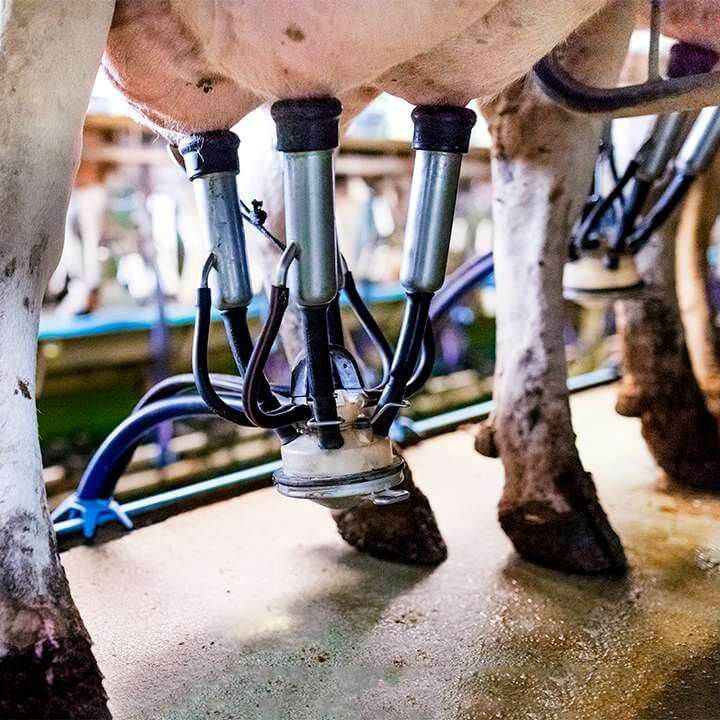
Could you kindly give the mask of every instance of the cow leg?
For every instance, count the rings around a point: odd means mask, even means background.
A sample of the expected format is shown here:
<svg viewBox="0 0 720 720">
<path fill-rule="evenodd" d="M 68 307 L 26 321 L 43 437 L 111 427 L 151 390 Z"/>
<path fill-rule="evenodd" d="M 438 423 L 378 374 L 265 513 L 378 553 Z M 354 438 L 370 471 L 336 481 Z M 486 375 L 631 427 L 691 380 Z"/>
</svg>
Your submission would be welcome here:
<svg viewBox="0 0 720 720">
<path fill-rule="evenodd" d="M 632 392 L 635 399 L 635 407 L 641 420 L 643 436 L 658 464 L 671 480 L 700 489 L 720 489 L 720 443 L 716 419 L 707 408 L 703 394 L 694 376 L 686 346 L 674 283 L 674 242 L 676 223 L 671 221 L 638 258 L 641 273 L 649 288 L 642 298 L 618 303 L 618 320 L 623 348 L 624 364 L 632 379 Z"/>
<path fill-rule="evenodd" d="M 720 197 L 717 190 L 720 185 L 720 158 L 716 158 L 710 170 L 698 179 L 690 191 L 681 212 L 676 240 L 676 288 L 686 343 L 695 377 L 706 399 L 708 407 L 716 418 L 720 418 L 720 339 L 713 322 L 711 303 L 708 294 L 708 265 L 707 254 L 713 227 L 720 211 Z"/>
<path fill-rule="evenodd" d="M 79 187 L 75 186 L 70 213 L 74 207 L 80 237 L 74 237 L 70 228 L 66 227 L 66 246 L 68 241 L 77 242 L 77 261 L 69 274 L 70 279 L 67 296 L 60 302 L 56 312 L 68 316 L 93 312 L 99 304 L 101 280 L 101 267 L 98 250 L 101 242 L 107 204 L 108 190 L 101 182 Z M 64 255 L 63 260 L 68 254 L 65 247 L 63 251 Z"/>
<path fill-rule="evenodd" d="M 114 0 L 26 0 L 0 3 L 0 101 L 3 116 L 0 133 L 0 361 L 0 717 L 48 717 L 109 718 L 101 675 L 91 651 L 90 639 L 72 599 L 58 554 L 46 504 L 36 423 L 35 384 L 38 321 L 44 289 L 60 255 L 68 197 L 79 154 L 82 122 L 112 15 Z"/>
<path fill-rule="evenodd" d="M 351 509 L 332 513 L 340 534 L 350 545 L 379 559 L 422 565 L 436 565 L 447 558 L 447 549 L 439 530 L 434 514 L 425 495 L 413 483 L 411 471 L 408 467 L 402 487 L 410 492 L 409 499 L 396 505 L 377 507 L 368 502 Z M 241 143 L 241 170 L 239 183 L 242 197 L 263 199 L 268 216 L 266 224 L 279 237 L 284 239 L 284 209 L 281 156 L 272 150 L 274 128 L 269 116 L 262 120 L 263 107 L 246 121 L 247 134 L 252 133 L 252 142 Z M 303 351 L 301 318 L 297 308 L 290 306 L 281 333 L 283 348 L 290 364 Z M 251 252 L 259 254 L 267 283 L 271 283 L 280 253 L 272 244 L 258 233 L 252 233 Z M 345 112 L 352 114 L 353 103 L 344 101 Z M 239 131 L 242 142 L 242 125 Z"/>
<path fill-rule="evenodd" d="M 624 551 L 597 499 L 593 480 L 581 463 L 575 445 L 566 385 L 567 375 L 563 336 L 562 271 L 572 224 L 580 211 L 590 179 L 600 132 L 599 121 L 566 113 L 545 99 L 530 79 L 513 84 L 485 110 L 493 140 L 493 171 L 496 285 L 499 299 L 497 314 L 497 363 L 494 389 L 495 407 L 490 438 L 486 427 L 477 446 L 499 452 L 507 475 L 499 509 L 499 521 L 520 555 L 539 564 L 569 572 L 617 572 L 625 567 Z M 610 10 L 591 21 L 568 45 L 566 62 L 590 80 L 611 84 L 619 72 L 633 20 L 618 2 Z M 594 33 L 599 24 L 613 31 Z"/>
</svg>

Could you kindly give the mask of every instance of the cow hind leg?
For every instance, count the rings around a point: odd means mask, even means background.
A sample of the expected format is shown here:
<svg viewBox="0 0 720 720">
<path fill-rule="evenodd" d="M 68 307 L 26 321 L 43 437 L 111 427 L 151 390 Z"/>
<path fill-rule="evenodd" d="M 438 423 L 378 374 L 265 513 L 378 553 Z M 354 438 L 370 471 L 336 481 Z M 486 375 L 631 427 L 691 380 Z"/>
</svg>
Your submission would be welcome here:
<svg viewBox="0 0 720 720">
<path fill-rule="evenodd" d="M 79 153 L 82 122 L 113 11 L 113 0 L 37 0 L 0 5 L 0 99 L 4 114 L 0 129 L 0 206 L 4 215 L 0 227 L 0 717 L 53 717 L 96 718 L 109 717 L 101 675 L 91 651 L 90 640 L 71 597 L 58 553 L 47 509 L 36 424 L 35 375 L 38 321 L 44 289 L 61 252 L 67 201 Z"/>
<path fill-rule="evenodd" d="M 639 257 L 641 271 L 649 289 L 644 297 L 618 303 L 618 320 L 622 341 L 625 372 L 630 376 L 635 413 L 641 420 L 643 437 L 660 467 L 669 479 L 683 485 L 704 490 L 720 490 L 720 441 L 715 417 L 708 409 L 702 390 L 695 378 L 686 345 L 674 283 L 674 241 L 676 223 L 672 222 L 664 229 L 658 242 L 648 246 Z"/>
<path fill-rule="evenodd" d="M 713 321 L 711 303 L 708 290 L 708 263 L 707 252 L 710 244 L 713 227 L 720 211 L 720 198 L 717 192 L 720 181 L 720 157 L 717 157 L 708 172 L 699 178 L 691 189 L 681 211 L 676 239 L 676 289 L 686 342 L 695 377 L 706 399 L 708 407 L 716 418 L 720 418 L 720 338 Z"/>
<path fill-rule="evenodd" d="M 413 482 L 411 471 L 407 468 L 404 483 L 399 487 L 410 492 L 410 498 L 400 503 L 379 508 L 366 501 L 353 509 L 332 512 L 340 537 L 359 550 L 380 559 L 418 565 L 437 565 L 447 558 L 447 549 L 427 498 Z M 245 124 L 248 134 L 252 133 L 252 142 L 242 143 L 242 124 L 239 130 L 241 141 L 241 169 L 239 185 L 243 197 L 263 199 L 268 214 L 267 225 L 277 236 L 284 238 L 284 209 L 281 158 L 279 153 L 272 151 L 274 131 L 269 115 L 264 107 L 249 117 Z M 281 333 L 282 345 L 286 356 L 291 364 L 303 350 L 301 317 L 297 309 L 290 306 Z M 252 233 L 251 251 L 259 256 L 267 284 L 274 278 L 279 251 L 258 233 Z M 343 105 L 352 112 L 354 105 L 353 99 L 343 99 Z"/>
<path fill-rule="evenodd" d="M 563 332 L 562 272 L 572 224 L 580 210 L 591 176 L 600 130 L 597 120 L 571 115 L 547 101 L 528 78 L 509 88 L 485 108 L 493 140 L 493 166 L 496 284 L 499 298 L 497 315 L 498 351 L 494 390 L 495 406 L 491 427 L 483 427 L 476 448 L 489 454 L 499 453 L 505 467 L 506 479 L 499 509 L 500 523 L 522 558 L 570 573 L 618 572 L 625 568 L 623 548 L 600 505 L 591 476 L 584 470 L 575 446 L 568 397 Z M 615 3 L 608 12 L 600 15 L 568 45 L 566 60 L 576 73 L 601 82 L 613 82 L 623 59 L 633 20 L 621 3 Z M 596 33 L 599 22 L 608 32 Z"/>
</svg>

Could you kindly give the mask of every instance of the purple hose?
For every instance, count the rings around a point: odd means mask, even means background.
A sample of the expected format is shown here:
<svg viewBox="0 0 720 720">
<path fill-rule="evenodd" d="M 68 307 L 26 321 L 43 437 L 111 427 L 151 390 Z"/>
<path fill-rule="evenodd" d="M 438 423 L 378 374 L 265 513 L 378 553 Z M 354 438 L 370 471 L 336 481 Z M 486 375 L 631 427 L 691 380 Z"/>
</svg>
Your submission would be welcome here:
<svg viewBox="0 0 720 720">
<path fill-rule="evenodd" d="M 443 288 L 435 296 L 430 307 L 430 320 L 435 321 L 444 316 L 461 297 L 488 277 L 494 271 L 493 253 L 488 253 L 465 262 L 451 275 Z"/>
</svg>

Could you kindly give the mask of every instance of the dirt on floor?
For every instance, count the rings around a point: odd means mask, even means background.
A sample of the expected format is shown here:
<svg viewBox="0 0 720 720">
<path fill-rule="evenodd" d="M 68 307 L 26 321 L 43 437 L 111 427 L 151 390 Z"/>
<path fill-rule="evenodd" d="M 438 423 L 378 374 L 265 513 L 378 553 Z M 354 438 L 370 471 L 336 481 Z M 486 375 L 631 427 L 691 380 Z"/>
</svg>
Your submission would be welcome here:
<svg viewBox="0 0 720 720">
<path fill-rule="evenodd" d="M 613 386 L 575 395 L 573 409 L 583 460 L 596 479 L 603 503 L 626 548 L 632 570 L 622 579 L 568 577 L 532 566 L 516 558 L 495 517 L 502 480 L 501 463 L 474 454 L 472 435 L 459 432 L 429 441 L 407 452 L 419 486 L 428 495 L 449 548 L 449 559 L 435 570 L 404 567 L 364 557 L 343 544 L 327 511 L 310 503 L 283 498 L 269 488 L 177 516 L 96 547 L 76 547 L 62 555 L 76 600 L 93 638 L 115 719 L 347 720 L 483 720 L 487 719 L 720 720 L 720 498 L 659 490 L 656 469 L 641 440 L 639 423 L 613 414 Z"/>
</svg>

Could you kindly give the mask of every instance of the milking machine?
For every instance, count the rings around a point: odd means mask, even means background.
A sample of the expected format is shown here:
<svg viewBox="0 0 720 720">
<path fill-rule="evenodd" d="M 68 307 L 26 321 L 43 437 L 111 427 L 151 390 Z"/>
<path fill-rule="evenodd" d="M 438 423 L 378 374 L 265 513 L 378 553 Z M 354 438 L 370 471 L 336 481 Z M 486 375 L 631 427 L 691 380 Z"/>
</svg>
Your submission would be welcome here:
<svg viewBox="0 0 720 720">
<path fill-rule="evenodd" d="M 112 517 L 132 526 L 112 497 L 117 482 L 139 441 L 157 424 L 168 419 L 214 414 L 238 425 L 273 430 L 281 443 L 281 467 L 273 474 L 276 487 L 286 497 L 312 500 L 331 508 L 349 508 L 366 499 L 380 506 L 404 501 L 409 493 L 400 487 L 404 476 L 404 461 L 395 452 L 389 434 L 398 413 L 431 375 L 435 345 L 429 318 L 431 301 L 444 282 L 462 158 L 467 151 L 476 114 L 467 108 L 420 106 L 413 111 L 415 156 L 401 276 L 406 298 L 402 327 L 394 352 L 359 295 L 347 264 L 339 252 L 335 228 L 334 167 L 341 105 L 335 98 L 278 101 L 272 108 L 283 165 L 287 243 L 282 243 L 264 227 L 264 213 L 258 203 L 251 210 L 239 201 L 236 187 L 238 138 L 227 130 L 187 137 L 177 148 L 188 178 L 193 182 L 209 251 L 198 291 L 193 353 L 193 374 L 170 377 L 154 387 L 141 399 L 131 416 L 109 436 L 91 460 L 76 493 L 54 512 L 53 519 L 82 517 L 85 536 L 93 535 L 96 525 Z M 251 222 L 283 250 L 270 291 L 268 316 L 256 340 L 251 337 L 246 314 L 252 297 L 243 221 Z M 291 300 L 302 318 L 304 347 L 284 385 L 270 385 L 265 375 L 265 366 Z M 383 359 L 383 378 L 376 387 L 365 384 L 356 359 L 345 345 L 339 302 L 342 293 Z M 207 352 L 212 304 L 221 314 L 239 375 L 217 375 L 208 368 Z M 489 273 L 487 257 L 480 274 Z"/>
<path fill-rule="evenodd" d="M 696 114 L 676 112 L 657 117 L 648 138 L 620 176 L 615 165 L 609 122 L 604 134 L 597 160 L 594 180 L 583 214 L 572 234 L 563 277 L 564 296 L 583 304 L 592 304 L 636 296 L 643 291 L 644 286 L 634 259 L 653 235 L 681 204 L 695 179 L 707 169 L 720 148 L 720 108 L 709 107 Z M 609 167 L 613 185 L 607 194 L 602 194 L 603 179 Z"/>
<path fill-rule="evenodd" d="M 566 297 L 585 305 L 604 304 L 611 300 L 636 296 L 643 291 L 644 285 L 634 258 L 683 200 L 695 178 L 707 169 L 720 147 L 720 108 L 708 107 L 695 114 L 684 112 L 674 112 L 657 116 L 650 135 L 620 175 L 615 162 L 612 138 L 612 122 L 606 122 L 591 189 L 582 216 L 573 230 L 563 277 L 563 289 Z M 659 49 L 662 5 L 661 0 L 650 0 L 651 15 L 648 60 L 648 78 L 645 84 L 626 89 L 600 91 L 575 82 L 559 66 L 556 58 L 548 57 L 536 66 L 536 78 L 548 94 L 561 104 L 586 112 L 606 111 L 612 113 L 642 94 L 657 95 L 662 88 L 702 81 L 718 62 L 718 55 L 711 50 L 681 42 L 671 47 L 667 79 L 661 78 Z M 608 170 L 612 178 L 611 190 L 603 195 L 604 179 Z"/>
</svg>

